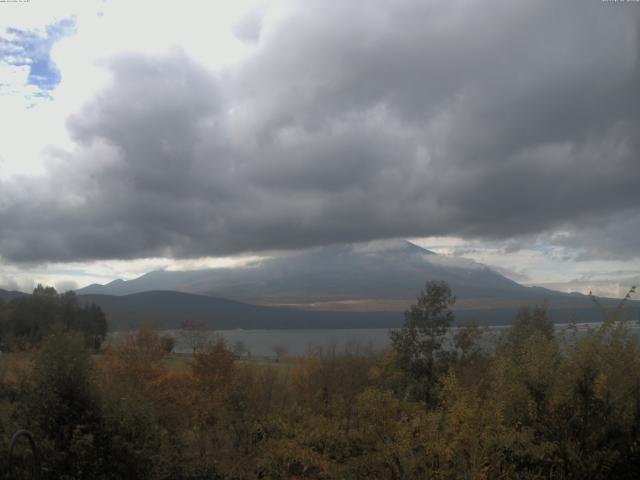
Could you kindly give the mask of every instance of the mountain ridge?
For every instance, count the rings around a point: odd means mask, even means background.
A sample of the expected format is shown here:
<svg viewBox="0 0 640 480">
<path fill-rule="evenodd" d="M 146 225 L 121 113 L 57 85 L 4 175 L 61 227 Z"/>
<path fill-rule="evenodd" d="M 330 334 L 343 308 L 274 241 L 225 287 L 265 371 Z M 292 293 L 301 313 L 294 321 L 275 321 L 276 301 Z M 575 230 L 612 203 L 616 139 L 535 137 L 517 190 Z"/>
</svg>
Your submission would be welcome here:
<svg viewBox="0 0 640 480">
<path fill-rule="evenodd" d="M 8 302 L 16 298 L 18 298 L 29 295 L 28 293 L 12 290 L 10 290 L 0 289 L 0 300 L 5 301 L 3 302 Z"/>
<path fill-rule="evenodd" d="M 207 295 L 261 305 L 288 305 L 301 307 L 311 304 L 369 299 L 396 301 L 409 301 L 415 299 L 427 280 L 445 280 L 459 299 L 516 299 L 522 302 L 541 301 L 548 296 L 570 298 L 576 297 L 539 287 L 525 287 L 484 265 L 469 260 L 442 256 L 406 241 L 392 243 L 376 242 L 365 244 L 340 244 L 269 259 L 243 267 L 179 271 L 155 270 L 128 281 L 119 279 L 104 285 L 94 284 L 78 290 L 78 294 L 96 294 L 123 295 L 154 290 L 168 290 Z"/>
</svg>

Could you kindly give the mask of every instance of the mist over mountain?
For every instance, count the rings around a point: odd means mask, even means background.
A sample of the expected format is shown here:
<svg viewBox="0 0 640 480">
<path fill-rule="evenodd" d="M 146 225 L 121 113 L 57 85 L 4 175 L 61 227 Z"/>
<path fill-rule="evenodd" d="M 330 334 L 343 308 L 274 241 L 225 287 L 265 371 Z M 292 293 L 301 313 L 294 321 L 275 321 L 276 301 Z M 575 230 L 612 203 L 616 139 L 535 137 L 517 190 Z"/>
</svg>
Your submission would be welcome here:
<svg viewBox="0 0 640 480">
<path fill-rule="evenodd" d="M 386 241 L 361 244 L 341 244 L 275 257 L 240 268 L 224 268 L 189 271 L 153 271 L 129 281 L 117 280 L 105 285 L 93 285 L 77 291 L 81 302 L 98 304 L 106 313 L 111 329 L 135 328 L 148 321 L 160 328 L 179 328 L 184 320 L 194 320 L 214 329 L 390 328 L 401 326 L 403 319 L 402 312 L 414 301 L 428 280 L 445 280 L 458 298 L 454 309 L 457 323 L 475 320 L 486 325 L 508 325 L 522 306 L 547 303 L 553 321 L 565 322 L 575 317 L 579 321 L 597 321 L 603 319 L 603 312 L 598 310 L 588 296 L 562 293 L 540 288 L 522 286 L 488 267 L 470 260 L 442 256 L 406 241 Z M 25 293 L 0 291 L 0 298 L 8 301 Z M 608 309 L 620 300 L 601 299 L 601 304 Z M 639 302 L 630 302 L 635 309 Z"/>
<path fill-rule="evenodd" d="M 571 295 L 535 287 L 522 286 L 488 267 L 470 260 L 442 256 L 406 241 L 387 241 L 362 244 L 348 244 L 334 245 L 268 259 L 243 268 L 224 268 L 189 271 L 153 271 L 129 281 L 117 280 L 105 285 L 91 285 L 77 291 L 81 294 L 128 295 L 153 290 L 169 290 L 206 295 L 263 305 L 285 305 L 298 308 L 323 308 L 335 310 L 346 308 L 368 310 L 402 310 L 416 298 L 427 280 L 445 280 L 459 299 L 459 308 L 491 308 L 549 301 L 563 307 L 576 305 L 591 306 L 587 296 Z"/>
</svg>

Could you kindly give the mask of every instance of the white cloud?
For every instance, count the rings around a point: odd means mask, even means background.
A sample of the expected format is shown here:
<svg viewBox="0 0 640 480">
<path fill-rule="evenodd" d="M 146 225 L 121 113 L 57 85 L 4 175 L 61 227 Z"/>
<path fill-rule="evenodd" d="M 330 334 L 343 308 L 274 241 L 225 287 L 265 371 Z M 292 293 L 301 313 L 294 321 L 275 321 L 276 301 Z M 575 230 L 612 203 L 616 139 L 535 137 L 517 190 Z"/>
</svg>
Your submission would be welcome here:
<svg viewBox="0 0 640 480">
<path fill-rule="evenodd" d="M 241 256 L 237 257 L 205 257 L 186 260 L 178 260 L 170 258 L 151 258 L 131 260 L 116 260 L 81 262 L 47 263 L 14 265 L 0 262 L 0 289 L 25 291 L 29 292 L 39 283 L 53 286 L 60 291 L 79 288 L 95 283 L 107 283 L 116 279 L 131 280 L 151 271 L 159 270 L 180 271 L 195 270 L 211 268 L 224 268 L 245 267 L 268 258 L 264 256 Z"/>
<path fill-rule="evenodd" d="M 632 285 L 640 284 L 640 260 L 603 260 L 577 261 L 572 250 L 554 242 L 560 242 L 566 236 L 558 232 L 547 236 L 524 238 L 517 241 L 489 241 L 469 240 L 453 237 L 432 237 L 412 239 L 413 242 L 451 259 L 459 258 L 463 262 L 473 261 L 487 266 L 520 283 L 531 286 L 540 286 L 569 293 L 576 292 L 587 294 L 591 291 L 598 296 L 623 297 Z"/>
<path fill-rule="evenodd" d="M 10 27 L 22 30 L 37 30 L 42 31 L 46 26 L 75 15 L 81 15 L 90 12 L 96 12 L 103 3 L 101 0 L 67 0 L 45 1 L 35 1 L 20 3 L 7 2 L 0 5 L 0 31 L 5 28 Z"/>
<path fill-rule="evenodd" d="M 244 0 L 229 2 L 194 1 L 172 2 L 111 0 L 57 0 L 53 2 L 32 2 L 24 4 L 2 4 L 0 15 L 0 35 L 11 36 L 5 31 L 9 27 L 42 35 L 47 26 L 64 19 L 75 18 L 76 33 L 58 41 L 52 48 L 51 59 L 62 73 L 61 83 L 49 93 L 50 99 L 39 97 L 40 90 L 27 83 L 29 68 L 0 62 L 0 124 L 2 135 L 0 145 L 0 179 L 20 174 L 43 173 L 48 151 L 53 148 L 68 150 L 74 148 L 66 128 L 66 119 L 109 83 L 110 75 L 103 62 L 119 53 L 130 52 L 157 54 L 176 48 L 182 49 L 192 58 L 212 69 L 217 69 L 239 60 L 254 48 L 234 36 L 233 27 L 247 13 L 260 8 L 260 2 Z"/>
</svg>

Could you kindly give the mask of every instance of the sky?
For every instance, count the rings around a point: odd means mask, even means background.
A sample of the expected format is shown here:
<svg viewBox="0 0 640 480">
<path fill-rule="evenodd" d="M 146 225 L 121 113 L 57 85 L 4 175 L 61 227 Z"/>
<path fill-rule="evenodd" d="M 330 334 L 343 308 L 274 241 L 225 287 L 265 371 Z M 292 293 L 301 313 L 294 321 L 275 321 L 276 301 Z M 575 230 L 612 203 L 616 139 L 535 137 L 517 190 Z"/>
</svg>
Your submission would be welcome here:
<svg viewBox="0 0 640 480">
<path fill-rule="evenodd" d="M 640 278 L 640 3 L 587 0 L 470 1 L 372 0 L 177 2 L 71 0 L 0 2 L 0 287 L 27 290 L 40 281 L 62 290 L 134 276 L 159 268 L 182 269 L 238 265 L 280 252 L 340 243 L 404 237 L 444 255 L 469 258 L 492 267 L 520 283 L 620 297 Z"/>
</svg>

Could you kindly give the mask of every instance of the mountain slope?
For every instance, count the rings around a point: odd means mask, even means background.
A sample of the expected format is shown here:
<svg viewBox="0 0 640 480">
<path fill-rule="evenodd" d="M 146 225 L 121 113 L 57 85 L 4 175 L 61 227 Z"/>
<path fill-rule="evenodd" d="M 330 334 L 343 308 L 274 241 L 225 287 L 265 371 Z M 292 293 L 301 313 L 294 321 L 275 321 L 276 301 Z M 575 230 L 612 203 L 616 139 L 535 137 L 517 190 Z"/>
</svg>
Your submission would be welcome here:
<svg viewBox="0 0 640 480">
<path fill-rule="evenodd" d="M 509 324 L 522 306 L 547 303 L 554 322 L 566 322 L 575 317 L 578 321 L 600 321 L 604 313 L 595 308 L 589 297 L 577 294 L 567 294 L 537 287 L 525 287 L 482 265 L 469 260 L 443 257 L 406 241 L 347 245 L 335 245 L 269 259 L 244 268 L 211 269 L 194 271 L 153 271 L 131 281 L 119 280 L 106 285 L 96 285 L 80 290 L 80 294 L 105 294 L 117 296 L 96 300 L 116 321 L 137 322 L 146 319 L 154 319 L 174 326 L 187 318 L 214 323 L 216 328 L 322 328 L 391 326 L 402 322 L 402 313 L 415 299 L 428 280 L 443 280 L 449 283 L 458 300 L 454 308 L 456 319 L 461 322 L 473 319 L 488 325 Z M 131 295 L 153 290 L 171 290 L 172 300 Z M 243 302 L 243 307 L 223 307 L 222 298 Z M 608 308 L 620 301 L 612 299 L 600 299 L 600 303 Z M 196 297 L 177 297 L 176 291 L 200 295 Z M 149 300 L 149 305 L 139 305 L 143 298 Z M 637 309 L 639 302 L 630 302 L 629 306 Z M 130 295 L 120 302 L 117 295 Z M 285 308 L 262 310 L 265 306 Z"/>
<path fill-rule="evenodd" d="M 311 303 L 360 299 L 414 300 L 427 280 L 446 280 L 459 298 L 539 299 L 549 291 L 524 287 L 485 266 L 468 260 L 443 257 L 406 241 L 348 245 L 335 245 L 295 254 L 269 259 L 248 267 L 177 272 L 173 271 L 153 271 L 131 281 L 118 280 L 106 285 L 92 285 L 77 292 L 81 294 L 98 293 L 114 295 L 122 295 L 154 290 L 172 290 L 209 295 L 264 305 L 285 304 L 303 305 Z"/>
</svg>

